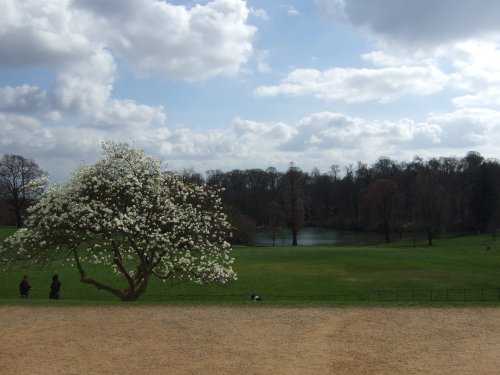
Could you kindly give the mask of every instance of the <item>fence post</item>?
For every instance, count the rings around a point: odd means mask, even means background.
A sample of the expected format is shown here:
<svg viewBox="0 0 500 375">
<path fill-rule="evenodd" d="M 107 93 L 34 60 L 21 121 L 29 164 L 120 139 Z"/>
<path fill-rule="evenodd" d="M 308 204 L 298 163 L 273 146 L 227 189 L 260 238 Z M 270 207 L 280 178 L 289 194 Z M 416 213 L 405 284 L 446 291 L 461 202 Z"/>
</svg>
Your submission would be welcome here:
<svg viewBox="0 0 500 375">
<path fill-rule="evenodd" d="M 466 302 L 466 289 L 464 289 L 463 292 L 463 301 Z"/>
<path fill-rule="evenodd" d="M 481 291 L 482 291 L 482 295 L 481 299 L 484 303 L 484 288 L 482 288 Z"/>
<path fill-rule="evenodd" d="M 414 304 L 415 302 L 415 290 L 413 287 L 412 292 L 412 300 Z M 499 297 L 500 295 L 500 288 L 499 290 Z"/>
<path fill-rule="evenodd" d="M 446 289 L 446 300 L 448 303 L 449 299 L 449 291 L 450 290 Z"/>
<path fill-rule="evenodd" d="M 433 300 L 433 291 L 431 288 L 430 293 L 430 302 L 434 301 Z"/>
<path fill-rule="evenodd" d="M 381 293 L 379 289 L 378 291 L 378 297 L 379 303 L 381 300 Z"/>
</svg>

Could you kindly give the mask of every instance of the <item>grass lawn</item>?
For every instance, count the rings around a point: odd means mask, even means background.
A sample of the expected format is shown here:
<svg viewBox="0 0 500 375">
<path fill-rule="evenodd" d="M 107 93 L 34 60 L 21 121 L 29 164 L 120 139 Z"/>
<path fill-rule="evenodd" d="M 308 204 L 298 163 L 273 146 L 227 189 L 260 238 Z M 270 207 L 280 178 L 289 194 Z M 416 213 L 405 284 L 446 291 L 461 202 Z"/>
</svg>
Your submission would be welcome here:
<svg viewBox="0 0 500 375">
<path fill-rule="evenodd" d="M 485 251 L 485 244 L 492 238 L 486 235 L 437 240 L 432 247 L 422 246 L 412 247 L 395 244 L 371 246 L 327 246 L 269 247 L 238 247 L 234 249 L 235 267 L 239 279 L 227 287 L 201 286 L 186 284 L 174 284 L 153 280 L 138 303 L 199 304 L 247 304 L 251 293 L 256 293 L 262 296 L 266 305 L 333 305 L 337 304 L 360 305 L 412 303 L 427 304 L 483 303 L 500 304 L 500 245 L 494 242 L 490 251 Z M 27 274 L 33 286 L 28 303 L 37 304 L 108 304 L 122 304 L 116 297 L 79 282 L 78 272 L 74 268 L 30 269 L 17 268 L 1 272 L 0 277 L 0 303 L 20 302 L 17 287 L 23 274 Z M 54 273 L 58 273 L 62 282 L 62 299 L 56 302 L 48 300 L 50 280 Z M 120 285 L 123 283 L 105 268 L 94 266 L 89 271 L 89 276 Z M 14 232 L 14 228 L 0 228 L 0 240 Z"/>
</svg>

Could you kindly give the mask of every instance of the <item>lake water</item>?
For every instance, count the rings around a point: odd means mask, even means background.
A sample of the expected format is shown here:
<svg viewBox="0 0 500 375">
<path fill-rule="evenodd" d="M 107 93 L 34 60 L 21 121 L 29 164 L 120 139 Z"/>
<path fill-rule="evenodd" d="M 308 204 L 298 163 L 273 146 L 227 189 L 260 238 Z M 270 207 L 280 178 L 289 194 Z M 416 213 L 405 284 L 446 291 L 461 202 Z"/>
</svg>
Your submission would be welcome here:
<svg viewBox="0 0 500 375">
<path fill-rule="evenodd" d="M 298 234 L 298 245 L 314 245 L 337 244 L 348 244 L 365 243 L 382 242 L 384 237 L 380 234 L 363 232 L 339 230 L 325 228 L 312 227 L 302 228 Z M 272 246 L 272 239 L 267 231 L 259 231 L 254 238 L 252 245 L 259 246 Z M 277 237 L 275 241 L 275 246 L 290 246 L 292 243 L 292 237 L 290 229 L 284 229 Z"/>
</svg>

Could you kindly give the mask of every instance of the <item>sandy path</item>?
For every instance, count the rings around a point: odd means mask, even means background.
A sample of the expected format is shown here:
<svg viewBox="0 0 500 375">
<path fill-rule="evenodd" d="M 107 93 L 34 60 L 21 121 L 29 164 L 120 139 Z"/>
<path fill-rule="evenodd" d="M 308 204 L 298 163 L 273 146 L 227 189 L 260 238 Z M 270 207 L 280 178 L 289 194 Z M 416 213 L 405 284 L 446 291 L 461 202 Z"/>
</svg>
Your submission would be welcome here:
<svg viewBox="0 0 500 375">
<path fill-rule="evenodd" d="M 57 308 L 0 306 L 0 374 L 276 374 L 498 374 L 500 370 L 500 308 L 271 308 L 260 305 L 244 307 L 101 307 L 96 308 L 66 307 Z"/>
</svg>

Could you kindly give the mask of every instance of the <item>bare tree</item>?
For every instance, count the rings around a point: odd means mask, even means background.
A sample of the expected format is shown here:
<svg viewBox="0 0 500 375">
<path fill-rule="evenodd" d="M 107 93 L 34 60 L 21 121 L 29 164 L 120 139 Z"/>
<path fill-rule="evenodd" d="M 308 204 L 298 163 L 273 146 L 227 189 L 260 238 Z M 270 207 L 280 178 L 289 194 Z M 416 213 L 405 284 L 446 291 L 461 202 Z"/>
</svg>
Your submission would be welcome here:
<svg viewBox="0 0 500 375">
<path fill-rule="evenodd" d="M 292 245 L 297 247 L 297 239 L 298 233 L 303 224 L 304 211 L 303 190 L 301 182 L 302 172 L 294 163 L 291 163 L 284 177 L 285 178 L 284 185 L 284 193 L 285 209 L 287 217 L 292 233 Z"/>
<path fill-rule="evenodd" d="M 16 217 L 16 225 L 20 228 L 23 224 L 23 214 L 26 208 L 35 201 L 41 194 L 45 187 L 47 179 L 47 173 L 38 166 L 32 159 L 28 159 L 20 155 L 4 155 L 0 160 L 0 198 L 4 199 L 12 208 Z"/>
<path fill-rule="evenodd" d="M 285 224 L 285 215 L 282 210 L 280 206 L 277 201 L 273 201 L 268 204 L 267 208 L 268 214 L 268 231 L 272 239 L 272 246 L 275 247 L 275 242 L 278 236 L 283 228 Z"/>
<path fill-rule="evenodd" d="M 193 168 L 185 168 L 181 170 L 174 172 L 180 179 L 182 182 L 194 184 L 200 186 L 204 184 L 204 180 L 202 175 L 194 170 Z"/>
<path fill-rule="evenodd" d="M 402 197 L 399 191 L 397 183 L 395 181 L 383 178 L 379 178 L 372 183 L 367 187 L 366 202 L 368 206 L 370 206 L 380 221 L 384 232 L 385 242 L 390 242 L 390 234 L 400 206 Z"/>
<path fill-rule="evenodd" d="M 418 174 L 416 180 L 417 194 L 417 204 L 418 220 L 427 234 L 428 245 L 432 246 L 434 237 L 438 234 L 442 224 L 446 198 L 443 187 L 439 182 L 437 176 L 431 172 L 425 172 Z"/>
</svg>

